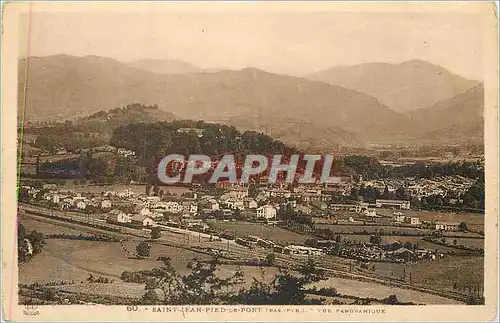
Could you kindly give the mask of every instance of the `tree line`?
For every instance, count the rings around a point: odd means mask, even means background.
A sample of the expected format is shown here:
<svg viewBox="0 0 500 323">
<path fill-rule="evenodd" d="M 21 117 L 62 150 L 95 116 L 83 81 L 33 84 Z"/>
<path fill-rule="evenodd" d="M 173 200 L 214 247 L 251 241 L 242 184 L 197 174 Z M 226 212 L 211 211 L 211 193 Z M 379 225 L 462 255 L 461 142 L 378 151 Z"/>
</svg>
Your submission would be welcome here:
<svg viewBox="0 0 500 323">
<path fill-rule="evenodd" d="M 44 235 L 40 232 L 36 230 L 29 232 L 26 229 L 21 223 L 18 223 L 17 230 L 17 237 L 18 259 L 18 263 L 23 263 L 29 261 L 32 257 L 41 252 L 46 243 Z"/>
</svg>

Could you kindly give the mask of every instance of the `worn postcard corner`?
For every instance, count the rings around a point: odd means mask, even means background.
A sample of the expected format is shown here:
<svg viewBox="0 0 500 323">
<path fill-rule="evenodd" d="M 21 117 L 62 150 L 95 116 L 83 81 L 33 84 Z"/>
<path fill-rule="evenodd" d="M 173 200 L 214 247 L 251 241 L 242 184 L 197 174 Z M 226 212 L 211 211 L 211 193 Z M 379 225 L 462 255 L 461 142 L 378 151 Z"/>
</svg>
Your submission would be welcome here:
<svg viewBox="0 0 500 323">
<path fill-rule="evenodd" d="M 2 313 L 8 321 L 488 321 L 498 319 L 498 26 L 496 3 L 449 2 L 445 3 L 263 2 L 201 2 L 101 3 L 28 2 L 2 4 Z"/>
</svg>

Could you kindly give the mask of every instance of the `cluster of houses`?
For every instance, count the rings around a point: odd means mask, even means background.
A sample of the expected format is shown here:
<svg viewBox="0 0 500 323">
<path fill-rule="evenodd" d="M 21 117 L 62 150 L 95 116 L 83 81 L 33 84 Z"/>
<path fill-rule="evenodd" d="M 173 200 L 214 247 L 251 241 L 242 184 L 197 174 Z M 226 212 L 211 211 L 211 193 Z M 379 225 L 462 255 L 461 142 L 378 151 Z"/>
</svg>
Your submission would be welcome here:
<svg viewBox="0 0 500 323">
<path fill-rule="evenodd" d="M 337 251 L 337 255 L 362 261 L 398 262 L 411 262 L 428 260 L 432 260 L 444 256 L 432 250 L 414 248 L 398 241 L 393 241 L 381 244 L 363 243 L 347 245 L 344 246 Z M 335 241 L 319 241 L 318 245 L 325 244 L 329 246 L 326 252 L 332 252 L 335 248 Z"/>
<path fill-rule="evenodd" d="M 224 194 L 217 196 L 193 192 L 185 196 L 151 196 L 144 194 L 136 194 L 129 189 L 119 192 L 108 189 L 101 194 L 83 194 L 72 191 L 60 192 L 56 184 L 46 184 L 40 189 L 24 186 L 30 196 L 35 197 L 39 194 L 43 194 L 42 198 L 61 210 L 73 210 L 107 214 L 110 222 L 135 225 L 141 222 L 145 226 L 151 226 L 158 222 L 165 221 L 169 222 L 173 218 L 180 218 L 185 221 L 197 218 L 201 215 L 221 214 L 224 219 L 232 219 L 238 213 L 259 219 L 271 221 L 276 219 L 280 207 L 284 201 L 298 212 L 305 214 L 313 214 L 318 217 L 331 212 L 345 211 L 358 213 L 362 217 L 374 221 L 382 217 L 377 210 L 383 208 L 395 209 L 392 222 L 397 225 L 423 226 L 427 228 L 444 231 L 458 231 L 458 223 L 433 223 L 421 222 L 418 217 L 410 216 L 405 216 L 402 211 L 411 209 L 410 201 L 378 199 L 374 203 L 360 202 L 349 204 L 341 204 L 331 203 L 333 191 L 343 187 L 341 182 L 328 186 L 316 184 L 306 184 L 287 189 L 283 185 L 270 187 L 266 186 L 259 188 L 254 197 L 250 197 L 248 187 L 225 182 L 217 183 L 220 188 L 224 187 Z"/>
<path fill-rule="evenodd" d="M 393 219 L 393 223 L 398 224 L 404 224 L 421 227 L 426 229 L 430 229 L 438 231 L 460 231 L 460 224 L 457 222 L 430 221 L 421 221 L 419 217 L 413 216 L 407 216 L 400 212 L 394 212 Z"/>
<path fill-rule="evenodd" d="M 440 257 L 444 255 L 432 250 L 414 248 L 407 246 L 399 241 L 393 241 L 378 245 L 370 243 L 344 244 L 331 240 L 323 240 L 317 241 L 317 247 L 298 245 L 291 245 L 283 246 L 276 244 L 272 241 L 255 236 L 246 236 L 248 237 L 236 239 L 236 243 L 249 248 L 261 247 L 262 248 L 270 249 L 275 253 L 281 254 L 296 255 L 321 256 L 331 254 L 361 261 L 396 262 L 412 262 L 429 260 L 433 260 Z"/>
<path fill-rule="evenodd" d="M 258 247 L 272 250 L 273 252 L 281 254 L 300 255 L 313 255 L 318 256 L 325 255 L 326 251 L 323 249 L 300 245 L 293 245 L 281 246 L 270 240 L 264 239 L 257 236 L 249 235 L 247 237 L 234 239 L 237 244 L 253 249 L 253 248 Z"/>
<path fill-rule="evenodd" d="M 111 209 L 112 205 L 112 201 L 104 196 L 92 196 L 94 197 L 83 196 L 81 193 L 70 190 L 64 193 L 60 193 L 56 184 L 44 184 L 42 188 L 36 188 L 29 186 L 22 186 L 22 189 L 26 190 L 28 195 L 33 198 L 37 198 L 40 193 L 41 195 L 41 200 L 44 200 L 62 210 L 78 210 L 83 211 L 91 208 L 104 210 L 105 211 Z"/>
<path fill-rule="evenodd" d="M 46 184 L 41 188 L 22 186 L 33 198 L 42 193 L 42 199 L 63 210 L 86 210 L 91 206 L 97 209 L 96 213 L 105 214 L 105 220 L 109 223 L 139 228 L 150 228 L 158 225 L 177 226 L 182 222 L 183 226 L 198 231 L 210 232 L 210 228 L 199 215 L 218 212 L 229 217 L 238 212 L 249 212 L 259 219 L 275 220 L 279 207 L 272 197 L 284 198 L 296 211 L 306 207 L 322 208 L 324 203 L 321 198 L 324 193 L 322 189 L 305 188 L 301 187 L 297 190 L 288 190 L 284 188 L 268 188 L 260 189 L 257 198 L 250 198 L 248 187 L 236 186 L 229 186 L 221 196 L 215 196 L 194 192 L 180 196 L 151 196 L 144 194 L 136 194 L 128 188 L 120 192 L 109 190 L 101 194 L 87 195 L 70 191 L 60 192 L 55 184 Z M 430 251 L 409 248 L 398 242 L 379 245 L 370 243 L 348 244 L 339 248 L 334 241 L 319 241 L 316 247 L 296 245 L 281 246 L 272 241 L 253 236 L 237 238 L 236 243 L 250 248 L 259 247 L 272 250 L 276 253 L 295 255 L 310 255 L 317 256 L 333 254 L 363 261 L 375 261 L 408 262 L 429 259 L 435 259 L 437 255 Z M 360 202 L 353 204 L 327 204 L 328 210 L 354 212 L 364 217 L 378 218 L 377 209 L 384 208 L 394 209 L 392 223 L 414 226 L 421 226 L 442 231 L 456 231 L 460 228 L 458 223 L 420 221 L 419 217 L 407 216 L 402 212 L 410 208 L 410 201 L 386 200 L 377 200 L 372 204 Z M 305 194 L 313 194 L 320 197 L 306 203 L 301 197 Z"/>
<path fill-rule="evenodd" d="M 424 197 L 427 197 L 433 195 L 439 195 L 446 197 L 451 191 L 454 196 L 459 196 L 467 192 L 469 188 L 473 185 L 474 179 L 469 178 L 458 175 L 454 175 L 452 176 L 442 176 L 429 179 L 423 178 L 417 179 L 413 177 L 410 177 L 403 179 L 368 180 L 359 182 L 365 186 L 365 187 L 370 186 L 378 189 L 382 193 L 387 185 L 387 187 L 389 192 L 395 192 L 399 187 L 403 187 L 408 195 L 419 200 Z"/>
</svg>

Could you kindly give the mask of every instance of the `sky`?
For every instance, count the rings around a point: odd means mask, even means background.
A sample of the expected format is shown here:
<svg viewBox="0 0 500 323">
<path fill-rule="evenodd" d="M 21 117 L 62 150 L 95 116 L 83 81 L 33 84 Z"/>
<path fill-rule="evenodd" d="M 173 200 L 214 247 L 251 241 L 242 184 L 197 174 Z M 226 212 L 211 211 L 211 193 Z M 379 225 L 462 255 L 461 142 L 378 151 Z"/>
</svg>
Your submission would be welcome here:
<svg viewBox="0 0 500 323">
<path fill-rule="evenodd" d="M 289 10 L 275 6 L 270 9 L 260 6 L 258 11 L 251 5 L 232 6 L 227 8 L 222 5 L 205 10 L 195 10 L 196 4 L 189 7 L 143 7 L 139 10 L 113 10 L 108 7 L 92 8 L 96 10 L 60 11 L 40 10 L 33 5 L 30 28 L 26 19 L 26 29 L 31 31 L 29 51 L 31 56 L 44 56 L 63 53 L 78 56 L 93 55 L 110 57 L 125 62 L 143 58 L 166 59 L 180 59 L 202 68 L 216 68 L 239 69 L 251 66 L 277 73 L 301 76 L 339 65 L 350 65 L 368 62 L 380 62 L 397 63 L 416 58 L 431 61 L 467 78 L 482 79 L 483 71 L 483 16 L 472 10 L 442 10 L 433 10 L 416 8 L 392 10 L 367 10 L 360 6 L 347 11 L 341 6 L 316 7 L 305 10 Z"/>
</svg>

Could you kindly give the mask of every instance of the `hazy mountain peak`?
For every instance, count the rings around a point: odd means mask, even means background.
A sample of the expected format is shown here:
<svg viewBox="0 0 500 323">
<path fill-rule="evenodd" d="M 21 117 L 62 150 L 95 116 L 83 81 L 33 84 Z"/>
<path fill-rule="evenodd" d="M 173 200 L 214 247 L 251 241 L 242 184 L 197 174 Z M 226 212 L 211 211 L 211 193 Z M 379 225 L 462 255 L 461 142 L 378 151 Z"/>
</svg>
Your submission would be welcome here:
<svg viewBox="0 0 500 323">
<path fill-rule="evenodd" d="M 399 65 L 414 65 L 412 66 L 426 65 L 439 66 L 437 65 L 425 60 L 417 58 L 409 60 L 400 63 Z"/>
<path fill-rule="evenodd" d="M 374 96 L 382 103 L 394 110 L 400 112 L 404 112 L 427 107 L 460 93 L 476 85 L 477 81 L 467 79 L 452 73 L 441 66 L 419 59 L 413 59 L 399 64 L 377 63 L 368 63 L 350 66 L 335 67 L 307 76 L 312 80 L 321 81 L 351 89 Z"/>
<path fill-rule="evenodd" d="M 255 73 L 265 73 L 270 74 L 270 73 L 263 70 L 255 67 L 249 66 L 250 67 L 246 67 L 240 70 L 240 71 L 244 72 Z"/>
<path fill-rule="evenodd" d="M 128 65 L 133 67 L 158 74 L 178 74 L 197 73 L 202 72 L 202 69 L 182 60 L 172 59 L 141 59 L 131 62 L 129 62 Z"/>
<path fill-rule="evenodd" d="M 226 120 L 238 118 L 241 126 L 247 125 L 250 129 L 264 129 L 280 138 L 296 143 L 321 141 L 326 148 L 337 143 L 358 143 L 364 140 L 405 140 L 410 126 L 408 116 L 394 112 L 375 98 L 359 90 L 296 77 L 269 73 L 253 67 L 235 71 L 223 70 L 217 73 L 161 74 L 145 71 L 111 59 L 92 57 L 51 56 L 30 61 L 27 78 L 26 119 L 35 121 L 61 120 L 90 115 L 101 110 L 107 110 L 137 102 L 143 105 L 157 106 L 161 110 L 149 109 L 146 117 L 168 119 L 174 116 L 162 114 L 160 110 L 172 112 L 179 118 L 199 120 Z M 425 97 L 434 90 L 419 83 L 426 80 L 434 86 L 438 83 L 430 76 L 414 84 L 410 76 L 398 73 L 387 75 L 382 73 L 375 75 L 379 79 L 371 79 L 368 83 L 382 84 L 383 94 L 408 96 L 413 99 Z M 24 99 L 25 79 L 25 70 L 20 67 L 19 82 L 20 100 Z M 465 101 L 471 109 L 482 104 L 477 90 L 477 95 Z M 457 111 L 442 108 L 456 117 Z M 408 86 L 412 91 L 401 90 L 401 86 Z M 449 105 L 442 102 L 442 106 L 454 106 L 453 102 Z M 461 103 L 459 96 L 454 102 Z"/>
</svg>

